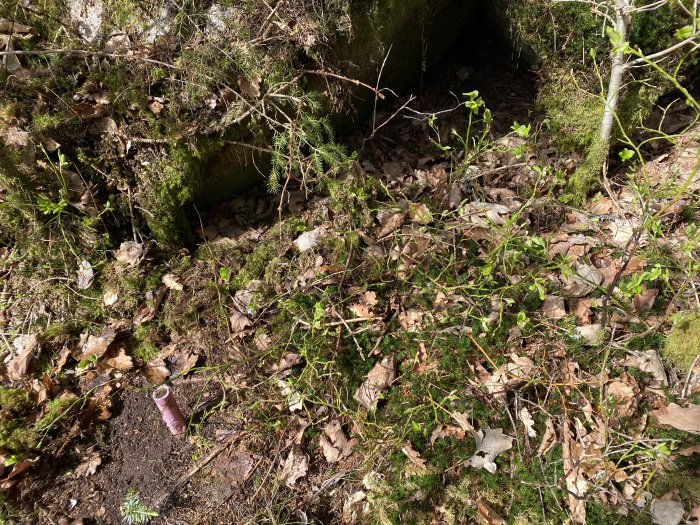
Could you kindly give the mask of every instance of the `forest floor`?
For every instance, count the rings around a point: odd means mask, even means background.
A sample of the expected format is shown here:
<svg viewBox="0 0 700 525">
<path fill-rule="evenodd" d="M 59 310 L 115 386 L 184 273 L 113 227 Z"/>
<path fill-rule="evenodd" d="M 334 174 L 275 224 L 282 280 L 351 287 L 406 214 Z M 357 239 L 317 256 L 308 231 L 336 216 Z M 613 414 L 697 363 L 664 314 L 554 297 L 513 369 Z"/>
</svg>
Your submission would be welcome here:
<svg viewBox="0 0 700 525">
<path fill-rule="evenodd" d="M 2 440 L 33 444 L 25 455 L 0 451 L 1 523 L 252 523 L 496 524 L 623 523 L 671 525 L 700 522 L 700 368 L 696 359 L 700 327 L 682 312 L 698 310 L 698 129 L 662 146 L 644 149 L 644 162 L 612 162 L 607 187 L 578 209 L 560 201 L 560 186 L 581 159 L 559 155 L 547 139 L 546 121 L 530 114 L 536 81 L 511 66 L 478 67 L 456 62 L 441 68 L 440 78 L 427 78 L 421 97 L 378 110 L 371 124 L 346 139 L 359 156 L 355 170 L 312 191 L 297 185 L 276 196 L 256 189 L 201 215 L 198 246 L 167 256 L 139 233 L 83 273 L 63 268 L 65 278 L 45 279 L 14 247 L 0 248 L 0 273 L 3 277 L 3 380 L 30 390 L 2 388 Z M 171 436 L 151 398 L 154 385 L 168 383 L 188 421 L 185 437 Z M 666 125 L 687 122 L 686 107 L 679 101 L 666 112 Z M 89 305 L 98 321 L 87 324 L 69 313 L 73 304 Z M 673 324 L 689 326 L 672 344 L 666 339 Z M 484 133 L 482 102 L 491 110 L 492 123 Z M 461 95 L 473 87 L 482 97 Z"/>
</svg>

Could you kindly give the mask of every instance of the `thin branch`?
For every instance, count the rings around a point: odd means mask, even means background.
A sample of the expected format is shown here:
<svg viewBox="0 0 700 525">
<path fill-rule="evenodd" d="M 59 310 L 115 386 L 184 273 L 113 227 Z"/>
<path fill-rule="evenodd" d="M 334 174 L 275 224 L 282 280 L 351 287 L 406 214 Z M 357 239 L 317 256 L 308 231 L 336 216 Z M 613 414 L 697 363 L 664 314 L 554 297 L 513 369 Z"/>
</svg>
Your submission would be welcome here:
<svg viewBox="0 0 700 525">
<path fill-rule="evenodd" d="M 353 84 L 357 86 L 361 86 L 373 92 L 379 98 L 383 100 L 385 98 L 384 94 L 380 91 L 369 85 L 356 79 L 354 79 L 341 75 L 325 71 L 317 70 L 304 70 L 303 73 L 307 74 L 311 74 L 334 78 L 348 82 Z"/>
<path fill-rule="evenodd" d="M 665 56 L 689 44 L 693 43 L 697 45 L 696 40 L 698 36 L 697 32 L 688 38 L 666 49 L 650 55 L 638 58 L 627 63 L 625 67 L 634 67 L 634 66 L 656 60 Z"/>
</svg>

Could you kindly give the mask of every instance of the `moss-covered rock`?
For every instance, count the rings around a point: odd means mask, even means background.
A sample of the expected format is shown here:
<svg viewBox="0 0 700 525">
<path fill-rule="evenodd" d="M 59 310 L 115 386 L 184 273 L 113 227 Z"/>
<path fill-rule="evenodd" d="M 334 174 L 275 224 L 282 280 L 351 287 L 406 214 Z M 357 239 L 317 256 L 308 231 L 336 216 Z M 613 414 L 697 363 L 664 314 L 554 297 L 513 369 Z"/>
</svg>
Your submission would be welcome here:
<svg viewBox="0 0 700 525">
<path fill-rule="evenodd" d="M 700 312 L 691 312 L 686 314 L 677 321 L 670 332 L 665 346 L 662 351 L 662 355 L 675 366 L 684 373 L 688 372 L 694 361 L 700 353 Z"/>
</svg>

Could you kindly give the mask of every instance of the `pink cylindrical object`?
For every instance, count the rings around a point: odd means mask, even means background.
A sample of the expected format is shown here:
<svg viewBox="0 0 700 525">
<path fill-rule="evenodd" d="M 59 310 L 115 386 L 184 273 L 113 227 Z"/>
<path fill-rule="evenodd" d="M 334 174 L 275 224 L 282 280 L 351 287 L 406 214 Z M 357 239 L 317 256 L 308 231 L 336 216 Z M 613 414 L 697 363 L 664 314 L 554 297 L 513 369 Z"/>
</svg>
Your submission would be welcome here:
<svg viewBox="0 0 700 525">
<path fill-rule="evenodd" d="M 163 420 L 172 434 L 178 436 L 184 433 L 186 424 L 184 416 L 179 408 L 175 399 L 167 385 L 162 385 L 155 390 L 152 397 L 161 412 Z"/>
</svg>

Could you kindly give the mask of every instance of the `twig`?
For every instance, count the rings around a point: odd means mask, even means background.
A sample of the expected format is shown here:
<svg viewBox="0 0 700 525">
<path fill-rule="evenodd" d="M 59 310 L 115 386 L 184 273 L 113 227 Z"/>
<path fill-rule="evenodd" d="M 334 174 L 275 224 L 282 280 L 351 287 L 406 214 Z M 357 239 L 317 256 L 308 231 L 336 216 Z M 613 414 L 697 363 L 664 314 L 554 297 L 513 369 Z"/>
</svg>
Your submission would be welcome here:
<svg viewBox="0 0 700 525">
<path fill-rule="evenodd" d="M 246 432 L 239 432 L 231 435 L 224 441 L 218 445 L 206 456 L 177 479 L 174 484 L 159 495 L 154 504 L 154 508 L 157 509 L 161 507 L 177 489 L 185 483 L 209 463 L 233 442 L 248 433 Z"/>
<path fill-rule="evenodd" d="M 687 375 L 686 380 L 682 389 L 680 398 L 681 400 L 685 398 L 687 394 L 687 390 L 688 390 L 693 373 L 697 365 L 700 364 L 700 353 L 694 360 L 691 366 Z"/>
<path fill-rule="evenodd" d="M 373 92 L 380 99 L 385 99 L 384 94 L 380 91 L 369 85 L 356 79 L 354 79 L 341 75 L 325 71 L 317 70 L 304 70 L 303 73 L 308 74 L 313 74 L 328 77 L 334 78 L 348 82 L 353 84 L 357 86 L 361 86 Z"/>
</svg>

